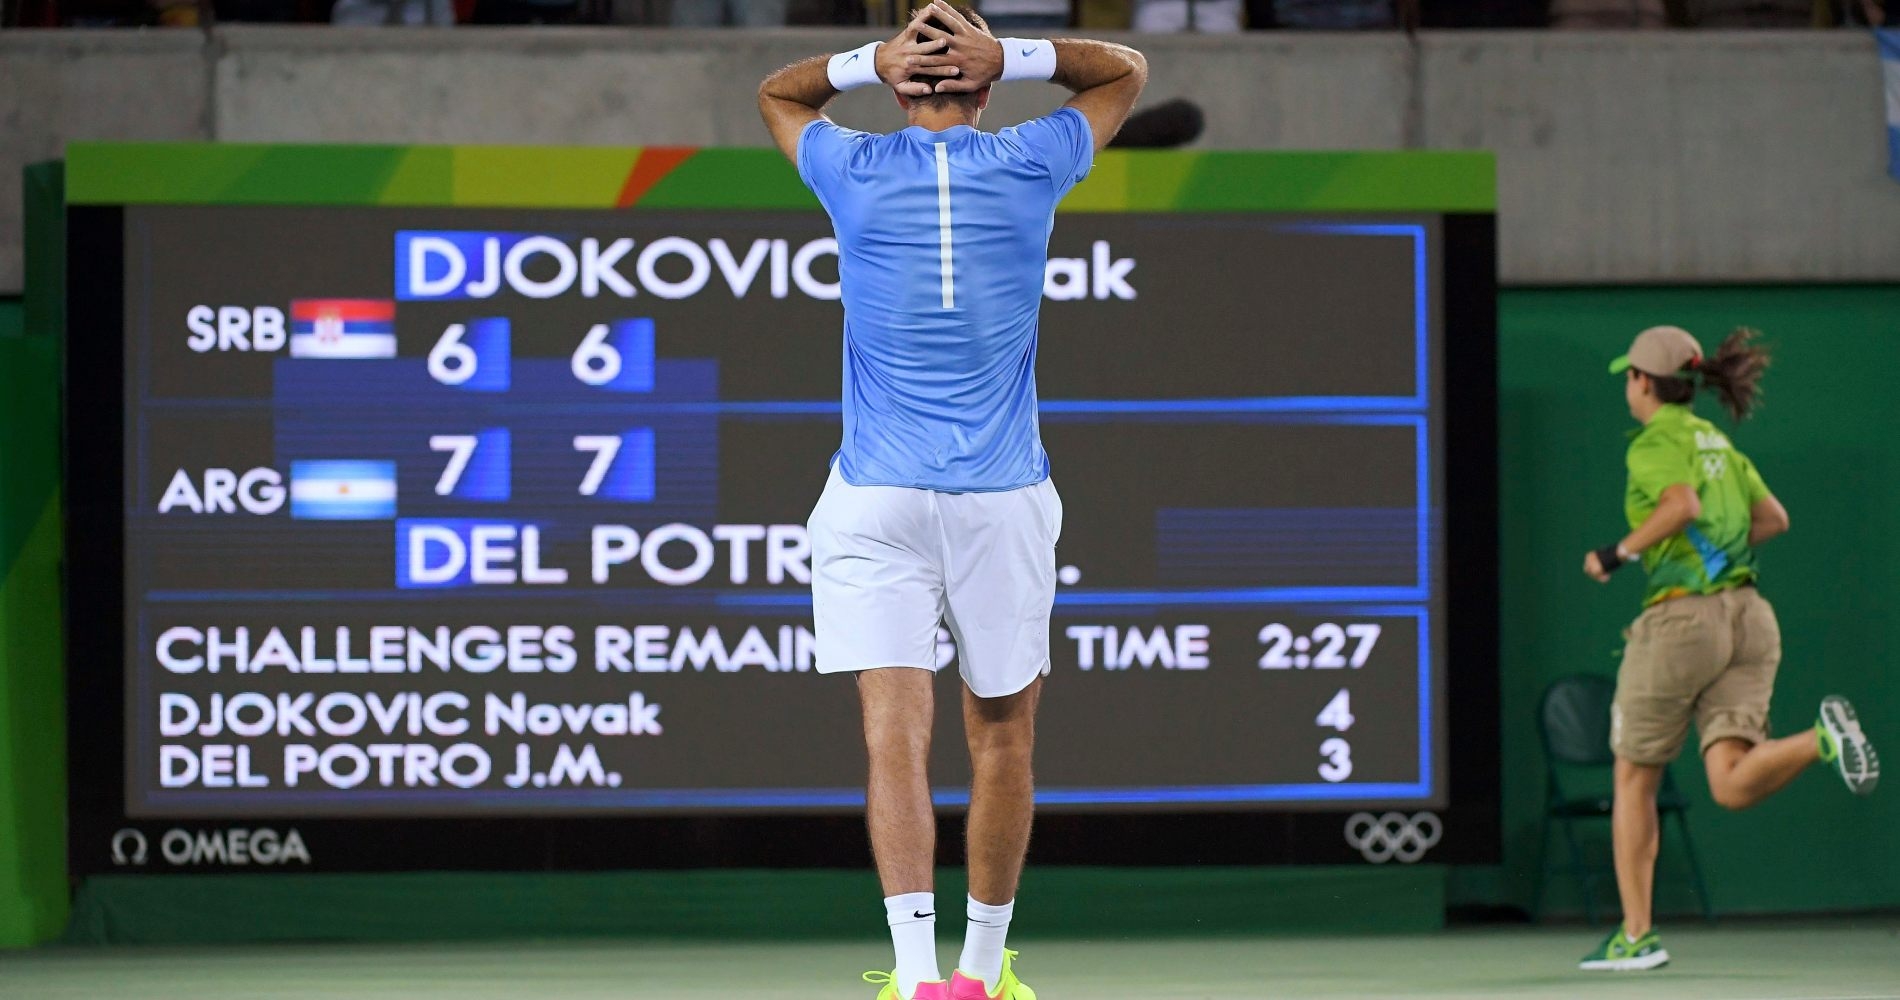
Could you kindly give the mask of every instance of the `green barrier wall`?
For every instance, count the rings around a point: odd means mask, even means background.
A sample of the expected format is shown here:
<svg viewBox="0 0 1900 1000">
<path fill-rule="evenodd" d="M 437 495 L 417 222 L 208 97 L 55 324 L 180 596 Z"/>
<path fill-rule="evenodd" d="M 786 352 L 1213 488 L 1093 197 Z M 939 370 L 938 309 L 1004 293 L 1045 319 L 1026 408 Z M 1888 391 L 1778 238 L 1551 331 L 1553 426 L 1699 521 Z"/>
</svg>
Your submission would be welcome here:
<svg viewBox="0 0 1900 1000">
<path fill-rule="evenodd" d="M 67 915 L 63 814 L 65 757 L 59 588 L 61 529 L 58 498 L 57 338 L 0 334 L 0 946 L 42 941 L 60 932 Z M 0 305 L 0 315 L 19 312 L 17 302 Z"/>
<path fill-rule="evenodd" d="M 1602 370 L 1641 326 L 1666 321 L 1690 327 L 1710 346 L 1731 324 L 1763 327 L 1778 355 L 1763 413 L 1735 434 L 1791 511 L 1795 530 L 1766 549 L 1764 591 L 1780 611 L 1787 650 L 1772 714 L 1778 731 L 1806 726 L 1818 697 L 1836 691 L 1855 697 L 1872 736 L 1900 756 L 1900 615 L 1900 472 L 1900 408 L 1890 382 L 1900 341 L 1900 287 L 1517 290 L 1504 293 L 1501 309 L 1505 865 L 1453 869 L 1444 892 L 1432 891 L 1439 869 L 1372 873 L 1320 869 L 1285 877 L 1221 870 L 1041 873 L 1045 895 L 1102 899 L 1102 911 L 1143 903 L 1144 924 L 1168 925 L 1156 906 L 1205 915 L 1212 896 L 1322 906 L 1326 928 L 1392 929 L 1396 911 L 1414 928 L 1438 901 L 1481 907 L 1526 905 L 1543 786 L 1531 711 L 1545 683 L 1568 672 L 1613 673 L 1620 630 L 1636 610 L 1640 586 L 1631 574 L 1600 588 L 1579 573 L 1583 552 L 1620 532 L 1621 455 L 1630 426 L 1619 384 Z M 54 338 L 0 335 L 0 780 L 0 945 L 25 945 L 57 936 L 66 919 L 57 583 L 59 542 Z M 292 915 L 312 936 L 392 935 L 448 908 L 513 914 L 471 923 L 466 933 L 640 933 L 656 926 L 638 913 L 690 913 L 689 927 L 715 933 L 733 884 L 744 884 L 750 906 L 764 893 L 809 900 L 809 879 L 828 880 L 827 899 L 874 891 L 864 877 L 834 872 L 723 875 L 534 876 L 406 876 L 398 879 L 230 877 L 95 880 L 84 895 L 75 940 L 124 939 L 112 925 L 161 918 L 183 903 L 259 918 Z M 1900 825 L 1900 787 L 1857 801 L 1818 769 L 1755 811 L 1731 815 L 1712 805 L 1695 761 L 1678 764 L 1716 904 L 1722 912 L 1849 910 L 1900 907 L 1900 863 L 1884 848 Z M 1661 902 L 1682 909 L 1694 902 L 1672 881 L 1681 856 L 1666 842 Z M 377 921 L 365 923 L 323 905 L 377 897 Z M 1559 884 L 1551 900 L 1559 910 L 1575 909 L 1575 894 Z M 623 906 L 621 918 L 573 915 Z M 1286 925 L 1240 921 L 1233 927 L 1264 931 Z"/>
<path fill-rule="evenodd" d="M 30 165 L 23 176 L 27 293 L 26 299 L 0 299 L 0 947 L 28 944 L 56 936 L 68 922 L 69 892 L 65 870 L 65 723 L 62 664 L 64 660 L 60 584 L 63 529 L 59 495 L 60 457 L 60 332 L 63 328 L 63 175 L 57 163 Z"/>
</svg>

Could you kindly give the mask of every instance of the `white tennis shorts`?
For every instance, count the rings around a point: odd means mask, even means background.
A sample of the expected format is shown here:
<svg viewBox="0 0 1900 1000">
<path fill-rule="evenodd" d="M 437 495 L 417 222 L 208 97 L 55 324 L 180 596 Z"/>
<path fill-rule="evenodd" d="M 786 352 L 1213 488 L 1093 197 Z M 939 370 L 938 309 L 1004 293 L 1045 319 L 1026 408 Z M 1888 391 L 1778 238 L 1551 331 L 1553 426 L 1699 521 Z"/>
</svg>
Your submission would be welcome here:
<svg viewBox="0 0 1900 1000">
<path fill-rule="evenodd" d="M 888 667 L 939 668 L 937 642 L 940 623 L 947 627 L 956 645 L 961 675 L 978 697 L 1000 697 L 1018 693 L 1050 670 L 1049 625 L 1056 580 L 1054 547 L 1061 530 L 1062 504 L 1052 481 L 1004 492 L 946 493 L 907 487 L 850 485 L 834 467 L 809 521 L 817 669 L 824 674 Z"/>
</svg>

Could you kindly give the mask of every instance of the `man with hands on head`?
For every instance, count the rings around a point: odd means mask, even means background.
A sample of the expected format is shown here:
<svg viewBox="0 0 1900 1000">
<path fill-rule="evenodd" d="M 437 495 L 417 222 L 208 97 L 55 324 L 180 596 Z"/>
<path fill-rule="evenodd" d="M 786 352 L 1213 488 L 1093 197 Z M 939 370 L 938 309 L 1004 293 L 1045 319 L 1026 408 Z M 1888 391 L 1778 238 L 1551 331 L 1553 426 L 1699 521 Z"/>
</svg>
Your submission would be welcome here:
<svg viewBox="0 0 1900 1000">
<path fill-rule="evenodd" d="M 936 0 L 887 41 L 799 62 L 771 74 L 759 88 L 760 113 L 776 142 L 830 215 L 837 236 L 844 321 L 842 443 L 810 522 L 818 670 L 856 675 L 868 757 L 867 822 L 896 959 L 893 971 L 865 973 L 881 1000 L 1035 1000 L 1016 975 L 1004 946 L 1030 834 L 1035 707 L 1050 664 L 1048 630 L 1062 512 L 1038 429 L 1034 365 L 1048 241 L 1055 207 L 1119 129 L 1146 81 L 1146 61 L 1132 49 L 1095 40 L 995 39 L 975 11 Z M 966 829 L 969 881 L 965 946 L 949 981 L 939 975 L 934 936 L 935 817 L 928 772 L 939 625 L 955 639 L 972 780 Z M 995 82 L 1048 79 L 1074 92 L 1061 110 L 993 134 L 975 129 Z M 871 85 L 889 86 L 908 117 L 909 127 L 884 135 L 841 128 L 821 112 L 840 91 Z"/>
</svg>

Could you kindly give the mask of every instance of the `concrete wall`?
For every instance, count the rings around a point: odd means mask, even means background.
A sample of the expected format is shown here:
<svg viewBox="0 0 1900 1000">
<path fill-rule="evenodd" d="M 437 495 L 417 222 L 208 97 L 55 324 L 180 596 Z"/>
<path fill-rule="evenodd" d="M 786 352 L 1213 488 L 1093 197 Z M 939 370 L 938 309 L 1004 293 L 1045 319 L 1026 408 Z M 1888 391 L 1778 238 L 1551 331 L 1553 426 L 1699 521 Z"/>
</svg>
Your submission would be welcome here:
<svg viewBox="0 0 1900 1000">
<path fill-rule="evenodd" d="M 1883 93 L 1872 39 L 1861 32 L 1710 34 L 1439 36 L 1426 41 L 1420 81 L 1424 145 L 1433 148 L 1491 148 L 1500 155 L 1501 255 L 1505 277 L 1515 282 L 1889 280 L 1900 277 L 1900 184 L 1886 174 Z"/>
<path fill-rule="evenodd" d="M 1202 148 L 1491 148 L 1500 155 L 1503 279 L 1513 283 L 1900 280 L 1900 185 L 1886 177 L 1881 80 L 1871 41 L 1862 33 L 1521 33 L 1341 36 L 1139 37 L 1153 67 L 1150 98 L 1193 97 L 1209 114 Z M 772 66 L 861 41 L 860 31 L 792 30 L 758 33 L 599 29 L 411 31 L 236 27 L 214 33 L 10 32 L 0 36 L 0 294 L 20 287 L 18 164 L 57 154 L 65 140 L 82 138 L 582 144 L 763 144 L 752 102 L 757 80 Z M 1047 84 L 1000 87 L 987 123 L 1007 124 L 1049 109 L 1060 95 Z M 839 101 L 836 117 L 865 128 L 887 128 L 902 123 L 887 95 L 859 91 Z"/>
<path fill-rule="evenodd" d="M 210 79 L 204 39 L 198 33 L 90 32 L 10 32 L 0 32 L 0 294 L 18 294 L 22 285 L 22 165 L 60 156 L 66 141 L 90 139 L 163 140 L 209 138 Z"/>
</svg>

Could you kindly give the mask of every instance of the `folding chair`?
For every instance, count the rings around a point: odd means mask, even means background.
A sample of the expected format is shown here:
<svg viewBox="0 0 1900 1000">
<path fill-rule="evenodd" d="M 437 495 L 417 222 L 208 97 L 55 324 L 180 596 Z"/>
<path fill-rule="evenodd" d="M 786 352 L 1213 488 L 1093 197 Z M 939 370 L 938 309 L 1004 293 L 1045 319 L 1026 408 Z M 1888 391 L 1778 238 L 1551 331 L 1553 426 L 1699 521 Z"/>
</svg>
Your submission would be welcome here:
<svg viewBox="0 0 1900 1000">
<path fill-rule="evenodd" d="M 1608 743 L 1615 684 L 1603 676 L 1579 674 L 1559 678 L 1544 691 L 1536 719 L 1546 762 L 1546 793 L 1531 908 L 1533 921 L 1541 920 L 1549 865 L 1548 848 L 1553 823 L 1561 825 L 1569 861 L 1559 869 L 1577 880 L 1589 924 L 1597 923 L 1595 884 L 1607 872 L 1614 887 L 1614 867 L 1586 864 L 1574 827 L 1579 820 L 1611 818 L 1613 801 L 1610 794 L 1576 797 L 1567 794 L 1562 784 L 1564 772 L 1609 772 L 1616 760 Z M 1688 801 L 1675 784 L 1672 769 L 1665 768 L 1656 803 L 1662 832 L 1666 836 L 1669 817 L 1674 816 L 1704 919 L 1714 922 L 1712 902 L 1693 845 L 1686 814 Z"/>
</svg>

